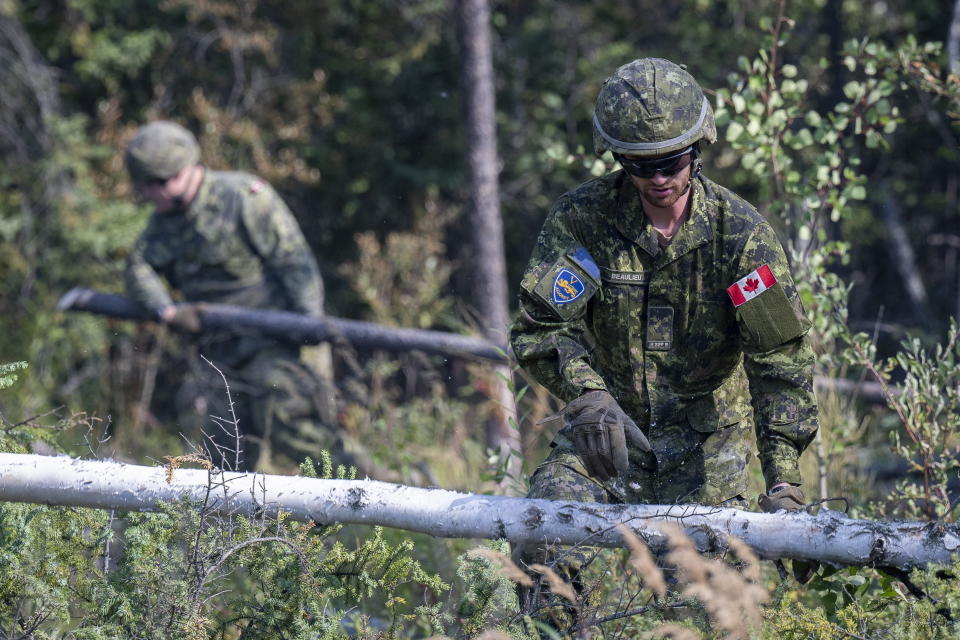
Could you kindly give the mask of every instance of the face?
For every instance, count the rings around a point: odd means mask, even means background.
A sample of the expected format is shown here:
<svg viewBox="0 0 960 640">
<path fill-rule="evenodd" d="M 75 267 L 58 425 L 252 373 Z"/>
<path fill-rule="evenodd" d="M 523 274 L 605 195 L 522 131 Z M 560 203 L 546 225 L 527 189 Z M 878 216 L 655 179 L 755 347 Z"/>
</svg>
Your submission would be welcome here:
<svg viewBox="0 0 960 640">
<path fill-rule="evenodd" d="M 172 177 L 166 180 L 155 178 L 148 179 L 138 184 L 136 188 L 139 195 L 154 206 L 159 213 L 166 213 L 181 209 L 185 206 L 185 197 L 189 187 L 194 167 L 188 166 Z"/>
<path fill-rule="evenodd" d="M 637 160 L 627 157 L 617 157 L 621 164 L 627 172 L 632 182 L 643 200 L 653 207 L 668 208 L 675 204 L 686 194 L 691 175 L 694 153 L 689 149 L 686 153 L 674 154 L 659 158 Z"/>
</svg>

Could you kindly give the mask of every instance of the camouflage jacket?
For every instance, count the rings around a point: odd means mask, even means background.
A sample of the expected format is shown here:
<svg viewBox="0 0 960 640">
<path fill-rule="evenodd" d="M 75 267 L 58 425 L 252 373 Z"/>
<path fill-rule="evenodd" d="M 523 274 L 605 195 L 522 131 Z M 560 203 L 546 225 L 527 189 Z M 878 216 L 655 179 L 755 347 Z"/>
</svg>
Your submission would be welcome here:
<svg viewBox="0 0 960 640">
<path fill-rule="evenodd" d="M 249 307 L 287 310 L 315 316 L 322 314 L 323 287 L 316 261 L 293 215 L 274 189 L 249 173 L 206 171 L 200 190 L 185 212 L 154 213 L 128 259 L 125 281 L 128 294 L 143 307 L 156 311 L 173 302 L 163 278 L 188 301 L 237 304 Z"/>
<path fill-rule="evenodd" d="M 773 229 L 751 205 L 733 193 L 703 177 L 692 180 L 690 215 L 665 248 L 660 246 L 655 229 L 646 220 L 638 192 L 621 170 L 593 180 L 562 196 L 551 208 L 522 281 L 519 315 L 511 331 L 511 344 L 521 365 L 558 397 L 567 402 L 589 389 L 607 389 L 645 431 L 661 464 L 670 459 L 672 449 L 682 449 L 691 429 L 705 434 L 753 417 L 762 467 L 768 486 L 781 481 L 800 483 L 798 459 L 817 431 L 817 410 L 812 385 L 813 353 L 805 337 L 809 327 L 791 277 L 786 257 Z M 750 300 L 736 307 L 727 289 L 739 281 Z"/>
</svg>

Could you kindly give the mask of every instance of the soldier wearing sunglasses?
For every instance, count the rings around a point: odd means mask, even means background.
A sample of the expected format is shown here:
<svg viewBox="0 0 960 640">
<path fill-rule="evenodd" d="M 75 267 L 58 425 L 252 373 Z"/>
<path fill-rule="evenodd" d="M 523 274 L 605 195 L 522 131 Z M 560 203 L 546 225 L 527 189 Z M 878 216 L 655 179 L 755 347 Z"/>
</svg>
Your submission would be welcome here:
<svg viewBox="0 0 960 640">
<path fill-rule="evenodd" d="M 549 455 L 532 476 L 529 497 L 609 503 L 693 503 L 748 508 L 746 466 L 756 444 L 767 488 L 758 503 L 763 510 L 799 509 L 804 503 L 798 460 L 817 430 L 817 409 L 812 385 L 813 353 L 806 337 L 809 325 L 793 282 L 785 253 L 773 229 L 751 204 L 704 175 L 700 148 L 717 140 L 712 109 L 700 86 L 685 69 L 666 60 L 645 58 L 623 65 L 602 85 L 592 117 L 596 153 L 611 152 L 621 169 L 583 184 L 562 196 L 549 211 L 521 284 L 520 307 L 510 338 L 520 365 L 566 404 L 553 421 L 558 429 Z M 575 577 L 579 561 L 574 553 L 560 563 Z M 544 561 L 533 549 L 517 554 L 526 561 Z"/>
</svg>

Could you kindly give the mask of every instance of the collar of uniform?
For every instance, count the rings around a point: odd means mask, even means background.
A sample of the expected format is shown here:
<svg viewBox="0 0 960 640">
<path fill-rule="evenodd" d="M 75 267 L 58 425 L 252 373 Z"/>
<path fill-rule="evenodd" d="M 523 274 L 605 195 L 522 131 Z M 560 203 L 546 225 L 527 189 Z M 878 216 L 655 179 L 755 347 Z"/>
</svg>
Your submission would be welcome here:
<svg viewBox="0 0 960 640">
<path fill-rule="evenodd" d="M 185 213 L 185 217 L 189 219 L 196 218 L 201 208 L 204 201 L 206 201 L 210 190 L 212 181 L 210 178 L 211 171 L 208 167 L 204 167 L 204 171 L 199 188 L 193 199 L 187 207 Z"/>
<path fill-rule="evenodd" d="M 661 250 L 656 232 L 645 216 L 639 194 L 625 172 L 621 170 L 619 184 L 617 208 L 617 213 L 615 217 L 615 225 L 624 237 L 638 245 L 651 256 L 657 256 Z"/>
<path fill-rule="evenodd" d="M 660 265 L 669 263 L 709 242 L 713 236 L 713 229 L 708 216 L 707 200 L 702 181 L 694 178 L 691 183 L 690 204 L 689 213 L 687 219 L 676 232 L 671 241 L 664 249 L 658 261 Z"/>
<path fill-rule="evenodd" d="M 690 208 L 688 217 L 674 235 L 665 249 L 660 246 L 657 233 L 644 214 L 641 199 L 638 191 L 627 177 L 625 172 L 621 171 L 617 212 L 615 223 L 619 231 L 627 238 L 639 246 L 651 256 L 658 257 L 659 264 L 666 264 L 712 240 L 713 230 L 709 220 L 706 194 L 701 179 L 694 179 L 691 183 Z"/>
</svg>

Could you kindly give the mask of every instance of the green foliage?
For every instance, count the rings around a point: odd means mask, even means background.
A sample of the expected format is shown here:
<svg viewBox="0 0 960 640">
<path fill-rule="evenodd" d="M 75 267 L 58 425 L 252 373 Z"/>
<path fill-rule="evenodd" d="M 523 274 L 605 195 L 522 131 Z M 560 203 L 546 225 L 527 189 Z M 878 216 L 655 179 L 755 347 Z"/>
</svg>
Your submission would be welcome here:
<svg viewBox="0 0 960 640">
<path fill-rule="evenodd" d="M 766 611 L 763 638 L 782 638 L 786 640 L 847 637 L 886 638 L 893 640 L 944 640 L 955 637 L 960 630 L 956 622 L 960 592 L 956 578 L 960 563 L 956 561 L 950 566 L 934 566 L 911 572 L 910 580 L 928 596 L 918 599 L 907 594 L 903 585 L 898 580 L 866 568 L 828 569 L 811 582 L 805 595 L 806 602 L 786 601 Z"/>
<path fill-rule="evenodd" d="M 960 348 L 957 323 L 952 319 L 945 341 L 927 350 L 916 336 L 904 341 L 899 352 L 893 357 L 878 361 L 875 349 L 866 335 L 859 334 L 851 338 L 851 356 L 855 364 L 865 367 L 881 382 L 887 402 L 899 419 L 902 429 L 891 432 L 892 447 L 895 453 L 908 463 L 909 473 L 919 475 L 919 483 L 915 477 L 907 477 L 898 481 L 892 497 L 877 505 L 877 515 L 882 516 L 954 522 L 956 501 L 951 498 L 948 486 L 960 467 L 957 435 L 960 424 Z M 891 376 L 895 371 L 903 378 L 895 390 L 891 385 Z"/>
<path fill-rule="evenodd" d="M 363 611 L 366 603 L 375 602 L 388 618 L 379 638 L 402 638 L 410 628 L 438 630 L 438 605 L 427 602 L 411 607 L 403 589 L 416 585 L 415 593 L 439 595 L 448 588 L 440 578 L 425 571 L 411 556 L 412 541 L 389 544 L 378 526 L 353 549 L 331 537 L 339 528 L 316 528 L 310 523 L 292 523 L 283 515 L 253 518 L 212 512 L 199 503 L 185 501 L 165 506 L 160 512 L 119 515 L 96 510 L 0 504 L 0 621 L 0 630 L 6 637 L 83 638 L 153 638 L 184 639 L 240 637 L 249 638 L 349 638 L 343 617 Z M 211 475 L 211 491 L 222 491 Z"/>
<path fill-rule="evenodd" d="M 517 600 L 514 583 L 505 575 L 500 564 L 495 562 L 488 557 L 472 551 L 458 557 L 457 576 L 463 581 L 464 589 L 456 609 L 457 625 L 463 634 L 471 636 L 509 619 L 510 615 L 517 610 Z M 505 541 L 488 542 L 485 547 L 506 556 L 510 554 L 509 544 Z"/>
<path fill-rule="evenodd" d="M 8 363 L 0 363 L 0 390 L 10 387 L 16 382 L 18 375 L 17 377 L 16 371 L 22 370 L 27 368 L 27 363 L 23 361 Z"/>
</svg>

